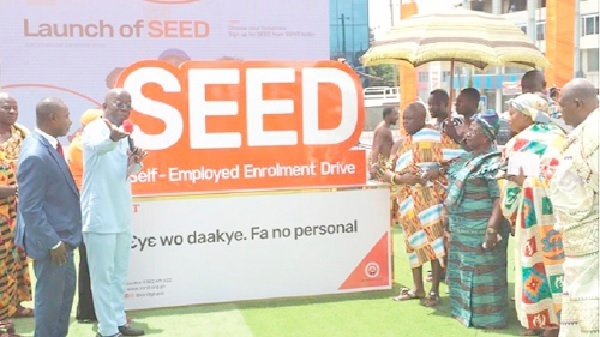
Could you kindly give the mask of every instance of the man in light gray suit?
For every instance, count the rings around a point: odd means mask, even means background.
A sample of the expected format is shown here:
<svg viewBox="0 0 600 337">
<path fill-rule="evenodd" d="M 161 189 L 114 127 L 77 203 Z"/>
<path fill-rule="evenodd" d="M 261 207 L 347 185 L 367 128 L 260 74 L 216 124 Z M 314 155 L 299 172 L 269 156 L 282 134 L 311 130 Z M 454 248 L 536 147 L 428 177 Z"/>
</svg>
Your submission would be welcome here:
<svg viewBox="0 0 600 337">
<path fill-rule="evenodd" d="M 73 259 L 73 249 L 79 246 L 82 239 L 82 219 L 79 201 L 79 193 L 65 160 L 62 148 L 58 138 L 66 136 L 71 124 L 68 108 L 59 98 L 45 98 L 36 105 L 37 130 L 25 139 L 21 149 L 17 176 L 19 200 L 18 219 L 15 236 L 16 243 L 25 249 L 27 253 L 34 261 L 34 270 L 37 281 L 35 292 L 35 337 L 67 337 L 70 315 L 76 283 L 76 274 Z"/>
</svg>

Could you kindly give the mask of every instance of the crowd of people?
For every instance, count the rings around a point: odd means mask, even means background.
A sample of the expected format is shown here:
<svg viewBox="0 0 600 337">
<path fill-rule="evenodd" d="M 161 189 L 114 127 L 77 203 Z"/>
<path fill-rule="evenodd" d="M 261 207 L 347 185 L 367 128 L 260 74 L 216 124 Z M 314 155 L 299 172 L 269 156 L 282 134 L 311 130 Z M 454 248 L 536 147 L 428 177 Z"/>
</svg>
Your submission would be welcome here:
<svg viewBox="0 0 600 337">
<path fill-rule="evenodd" d="M 125 314 L 125 296 L 131 237 L 131 187 L 128 177 L 140 169 L 147 152 L 135 146 L 121 125 L 129 117 L 131 109 L 131 95 L 122 89 L 111 89 L 106 96 L 101 110 L 89 110 L 82 117 L 82 126 L 66 152 L 58 139 L 66 136 L 72 124 L 68 107 L 59 98 L 44 98 L 36 106 L 36 129 L 32 132 L 17 124 L 18 106 L 14 97 L 7 93 L 0 93 L 0 256 L 0 337 L 17 337 L 12 318 L 19 317 L 35 317 L 35 337 L 63 337 L 67 336 L 75 290 L 78 283 L 79 299 L 76 318 L 81 322 L 98 322 L 98 337 L 115 336 L 143 336 L 144 331 L 132 327 Z M 27 257 L 31 258 L 36 279 L 34 310 L 22 306 L 21 302 L 31 300 L 31 285 Z M 79 249 L 79 277 L 76 272 L 73 251 Z"/>
<path fill-rule="evenodd" d="M 508 102 L 512 138 L 501 151 L 496 144 L 499 128 L 499 115 L 488 111 L 479 113 L 479 92 L 472 88 L 462 90 L 456 101 L 456 115 L 449 115 L 449 93 L 440 89 L 432 91 L 426 106 L 419 101 L 408 105 L 401 118 L 407 136 L 395 143 L 390 128 L 399 118 L 395 109 L 384 109 L 384 119 L 375 132 L 370 174 L 390 184 L 393 194 L 392 215 L 402 226 L 414 287 L 401 289 L 396 301 L 423 300 L 424 306 L 435 307 L 440 303 L 440 282 L 448 283 L 451 315 L 465 325 L 498 330 L 506 327 L 510 300 L 507 274 L 509 237 L 514 237 L 515 283 L 514 306 L 525 336 L 599 336 L 599 160 L 599 104 L 593 84 L 584 79 L 573 79 L 552 98 L 546 96 L 544 74 L 531 70 L 522 79 L 523 94 Z M 131 236 L 131 186 L 127 177 L 139 170 L 146 152 L 136 147 L 121 126 L 131 113 L 131 95 L 122 89 L 110 89 L 101 109 L 86 111 L 81 120 L 81 127 L 66 153 L 58 139 L 65 136 L 72 125 L 68 107 L 58 98 L 43 98 L 36 106 L 36 129 L 32 132 L 17 124 L 18 106 L 14 96 L 0 92 L 0 318 L 0 337 L 18 337 L 11 317 L 35 317 L 35 337 L 66 337 L 76 285 L 80 294 L 76 318 L 82 322 L 98 322 L 98 336 L 143 336 L 144 331 L 133 328 L 125 314 L 125 295 Z M 20 304 L 32 298 L 27 256 L 32 259 L 36 280 L 34 311 Z M 73 251 L 79 249 L 79 273 L 77 277 Z M 430 264 L 432 273 L 423 278 L 423 265 Z M 430 292 L 425 291 L 426 281 L 432 282 Z M 427 110 L 433 119 L 427 121 Z"/>
<path fill-rule="evenodd" d="M 506 328 L 510 299 L 507 272 L 508 254 L 514 254 L 515 276 L 514 310 L 526 336 L 599 336 L 600 295 L 599 258 L 599 105 L 596 88 L 587 79 L 573 79 L 560 90 L 552 89 L 552 98 L 546 94 L 543 72 L 531 71 L 522 77 L 523 94 L 508 101 L 512 139 L 500 150 L 496 143 L 500 117 L 494 111 L 478 112 L 479 92 L 472 88 L 462 90 L 456 101 L 456 116 L 449 114 L 450 97 L 445 90 L 432 91 L 427 104 L 432 120 L 427 122 L 427 108 L 420 102 L 409 104 L 401 118 L 407 135 L 391 146 L 388 137 L 379 139 L 399 118 L 393 109 L 384 110 L 384 121 L 375 132 L 370 167 L 372 176 L 392 186 L 393 196 L 392 213 L 403 230 L 408 260 L 413 273 L 414 288 L 402 288 L 396 301 L 421 300 L 424 306 L 435 307 L 440 303 L 439 282 L 448 283 L 451 315 L 464 325 L 493 330 Z M 431 263 L 430 292 L 425 291 L 421 267 Z M 514 251 L 508 252 L 508 240 L 514 240 Z"/>
</svg>

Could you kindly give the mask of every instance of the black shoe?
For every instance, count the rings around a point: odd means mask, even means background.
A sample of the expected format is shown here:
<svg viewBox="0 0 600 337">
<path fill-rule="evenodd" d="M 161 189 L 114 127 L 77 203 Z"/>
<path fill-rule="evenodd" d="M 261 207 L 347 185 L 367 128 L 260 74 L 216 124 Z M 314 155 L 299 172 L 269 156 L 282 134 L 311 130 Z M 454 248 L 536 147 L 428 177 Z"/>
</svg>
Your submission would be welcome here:
<svg viewBox="0 0 600 337">
<path fill-rule="evenodd" d="M 124 325 L 118 327 L 120 333 L 124 336 L 142 336 L 145 334 L 143 330 L 139 329 L 135 329 L 133 328 L 129 325 Z"/>
</svg>

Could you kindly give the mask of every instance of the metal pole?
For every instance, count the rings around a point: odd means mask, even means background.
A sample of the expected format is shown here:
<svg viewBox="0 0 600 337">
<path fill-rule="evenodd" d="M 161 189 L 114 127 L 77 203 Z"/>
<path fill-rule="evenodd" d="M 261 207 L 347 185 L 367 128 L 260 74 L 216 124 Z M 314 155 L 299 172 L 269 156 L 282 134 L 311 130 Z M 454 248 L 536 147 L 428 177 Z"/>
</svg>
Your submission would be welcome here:
<svg viewBox="0 0 600 337">
<path fill-rule="evenodd" d="M 393 0 L 391 0 L 389 1 L 390 11 L 390 22 L 392 27 L 393 27 L 395 22 L 394 15 Z"/>
<path fill-rule="evenodd" d="M 536 5 L 537 0 L 527 0 L 528 20 L 527 29 L 528 35 L 532 42 L 535 44 L 537 40 L 536 27 L 536 11 L 537 3 Z"/>
<path fill-rule="evenodd" d="M 582 70 L 582 55 L 581 46 L 582 24 L 581 11 L 580 4 L 581 0 L 576 0 L 575 17 L 575 56 L 574 65 L 575 71 L 574 78 L 583 78 L 584 74 Z"/>
<path fill-rule="evenodd" d="M 393 64 L 392 64 L 394 76 L 394 87 L 399 87 L 399 76 L 401 75 L 399 71 L 398 65 L 395 63 Z M 398 7 L 398 16 L 401 20 L 402 16 L 402 0 L 400 0 L 400 3 Z M 391 15 L 391 19 L 392 27 L 395 20 L 394 21 L 394 16 L 393 9 Z M 400 98 L 402 101 L 402 88 L 400 88 Z"/>
<path fill-rule="evenodd" d="M 345 16 L 343 13 L 341 16 L 342 34 L 342 52 L 344 56 L 345 59 L 346 57 L 346 42 L 345 23 Z"/>
<path fill-rule="evenodd" d="M 496 76 L 497 80 L 496 82 L 498 87 L 496 89 L 496 100 L 495 109 L 496 113 L 501 114 L 503 113 L 503 99 L 502 84 L 499 79 L 501 78 L 502 71 L 502 67 L 496 67 Z M 501 9 L 502 4 L 500 0 L 492 0 L 492 10 L 493 14 L 498 15 L 502 14 L 502 7 Z"/>
</svg>

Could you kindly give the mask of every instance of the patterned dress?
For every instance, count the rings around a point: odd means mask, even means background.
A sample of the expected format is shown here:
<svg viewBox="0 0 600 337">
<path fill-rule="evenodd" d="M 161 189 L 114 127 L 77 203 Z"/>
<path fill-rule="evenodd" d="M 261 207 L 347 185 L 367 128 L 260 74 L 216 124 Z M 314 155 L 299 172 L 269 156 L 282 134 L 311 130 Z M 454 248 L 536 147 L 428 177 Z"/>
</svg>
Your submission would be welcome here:
<svg viewBox="0 0 600 337">
<path fill-rule="evenodd" d="M 599 320 L 600 291 L 599 248 L 600 239 L 599 230 L 599 171 L 600 161 L 598 136 L 600 121 L 600 113 L 598 109 L 570 134 L 561 152 L 561 160 L 551 182 L 551 195 L 556 221 L 555 228 L 563 233 L 564 261 L 563 305 L 560 326 L 560 337 L 588 337 L 600 335 Z"/>
<path fill-rule="evenodd" d="M 559 160 L 559 152 L 566 138 L 564 131 L 554 124 L 533 124 L 510 140 L 505 148 L 504 159 L 510 161 L 511 156 L 520 153 L 530 153 L 540 158 L 541 166 L 541 174 L 537 177 L 527 177 L 522 186 L 506 180 L 502 195 L 503 214 L 515 229 L 515 268 L 516 272 L 515 289 L 515 301 L 517 316 L 523 327 L 530 330 L 537 330 L 551 326 L 558 328 L 562 306 L 563 264 L 564 256 L 561 234 L 553 228 L 554 224 L 553 212 L 549 189 L 549 183 Z"/>
<path fill-rule="evenodd" d="M 476 157 L 471 153 L 466 153 L 451 164 L 449 172 L 450 182 L 447 204 L 449 215 L 450 243 L 447 272 L 450 295 L 451 315 L 467 326 L 503 328 L 507 323 L 508 292 L 506 251 L 507 247 L 508 226 L 500 226 L 499 233 L 503 238 L 494 249 L 483 251 L 481 247 L 485 239 L 485 235 L 495 199 L 501 196 L 496 177 L 500 164 L 501 153 L 491 150 Z"/>
<path fill-rule="evenodd" d="M 416 268 L 431 260 L 438 259 L 442 265 L 446 250 L 444 246 L 445 220 L 443 209 L 443 203 L 447 181 L 446 176 L 442 176 L 428 185 L 417 184 L 416 186 L 398 185 L 396 190 L 399 209 L 398 218 L 403 230 L 408 257 L 411 268 Z M 397 153 L 397 158 L 391 166 L 395 168 L 395 172 L 399 175 L 415 170 L 425 170 L 439 167 L 464 153 L 456 143 L 446 135 L 430 127 L 425 127 L 420 131 L 405 138 Z"/>
<path fill-rule="evenodd" d="M 23 250 L 15 246 L 13 232 L 16 224 L 17 200 L 16 196 L 0 199 L 0 320 L 5 320 L 16 312 L 18 304 L 23 301 L 31 301 L 31 284 L 26 254 Z M 21 144 L 27 132 L 23 127 L 13 126 L 12 136 L 6 142 L 0 146 L 0 186 L 11 186 L 16 184 L 16 163 Z"/>
</svg>

